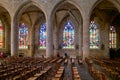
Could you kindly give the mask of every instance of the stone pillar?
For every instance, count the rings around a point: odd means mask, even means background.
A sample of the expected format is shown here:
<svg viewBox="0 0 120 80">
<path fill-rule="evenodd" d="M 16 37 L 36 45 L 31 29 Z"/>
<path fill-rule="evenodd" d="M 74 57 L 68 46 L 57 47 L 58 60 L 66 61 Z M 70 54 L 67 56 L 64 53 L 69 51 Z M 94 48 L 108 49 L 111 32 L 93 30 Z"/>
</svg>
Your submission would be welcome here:
<svg viewBox="0 0 120 80">
<path fill-rule="evenodd" d="M 6 25 L 5 28 L 5 44 L 6 52 L 9 53 L 10 53 L 10 25 Z"/>
<path fill-rule="evenodd" d="M 83 47 L 82 40 L 82 34 L 83 36 L 82 31 L 82 25 L 80 23 L 79 30 L 79 34 L 78 39 L 79 37 L 78 41 L 79 39 L 79 56 L 83 57 L 81 56 L 83 56 L 82 51 L 82 45 Z"/>
<path fill-rule="evenodd" d="M 76 58 L 79 58 L 80 54 L 79 56 L 79 28 L 78 23 L 74 23 L 74 47 L 75 49 L 74 50 L 75 54 L 74 54 Z"/>
<path fill-rule="evenodd" d="M 53 32 L 52 19 L 51 21 L 50 16 L 51 15 L 47 16 L 46 21 L 47 32 L 46 39 L 47 44 L 46 45 L 46 58 L 49 57 L 53 56 Z"/>
<path fill-rule="evenodd" d="M 29 49 L 30 52 L 28 56 L 32 57 L 33 56 L 35 51 L 34 52 L 35 48 L 35 44 L 34 46 L 35 40 L 35 30 L 33 25 L 30 29 L 30 36 L 29 34 L 30 38 L 30 49 L 29 47 L 30 51 Z"/>
<path fill-rule="evenodd" d="M 109 56 L 109 31 L 110 25 L 107 21 L 105 24 L 105 29 L 107 30 L 102 33 L 103 34 L 107 34 L 103 36 L 104 38 L 102 41 L 104 42 L 102 43 L 106 45 L 104 45 L 105 49 L 104 52 L 104 56 L 108 58 Z"/>
<path fill-rule="evenodd" d="M 16 22 L 13 21 L 16 21 L 12 19 L 14 18 L 11 18 L 11 56 L 17 56 L 18 54 L 18 28 L 17 19 Z"/>
<path fill-rule="evenodd" d="M 58 41 L 59 37 L 58 32 L 58 28 L 56 27 L 53 34 L 54 44 L 54 56 L 56 56 L 58 51 L 60 50 L 58 50 L 59 48 L 59 39 Z"/>
<path fill-rule="evenodd" d="M 83 17 L 83 48 L 82 46 L 83 52 L 83 59 L 84 61 L 85 57 L 89 57 L 89 17 L 87 15 Z"/>
<path fill-rule="evenodd" d="M 116 29 L 117 37 L 117 41 L 116 39 L 117 46 L 115 47 L 120 48 L 120 41 L 119 43 L 120 39 L 120 30 L 119 32 L 120 28 L 120 27 L 117 26 Z"/>
<path fill-rule="evenodd" d="M 38 24 L 33 27 L 35 27 L 34 30 L 35 28 L 34 33 L 34 37 L 35 37 L 34 41 L 35 39 L 34 44 L 34 55 L 32 56 L 39 57 L 37 55 L 40 53 L 37 51 L 40 51 L 39 43 L 39 39 L 40 35 L 39 32 L 41 24 Z M 40 23 L 41 23 L 41 22 L 40 21 Z M 45 54 L 45 53 L 44 52 L 44 54 Z"/>
</svg>

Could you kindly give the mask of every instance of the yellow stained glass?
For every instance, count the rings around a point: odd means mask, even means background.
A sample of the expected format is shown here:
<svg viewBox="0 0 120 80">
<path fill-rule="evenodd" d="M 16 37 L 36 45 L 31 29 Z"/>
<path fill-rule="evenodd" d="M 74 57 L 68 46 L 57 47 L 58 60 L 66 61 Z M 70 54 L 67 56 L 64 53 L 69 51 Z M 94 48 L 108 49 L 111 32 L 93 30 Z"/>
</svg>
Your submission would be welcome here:
<svg viewBox="0 0 120 80">
<path fill-rule="evenodd" d="M 0 19 L 0 48 L 3 48 L 3 30 L 2 21 Z"/>
</svg>

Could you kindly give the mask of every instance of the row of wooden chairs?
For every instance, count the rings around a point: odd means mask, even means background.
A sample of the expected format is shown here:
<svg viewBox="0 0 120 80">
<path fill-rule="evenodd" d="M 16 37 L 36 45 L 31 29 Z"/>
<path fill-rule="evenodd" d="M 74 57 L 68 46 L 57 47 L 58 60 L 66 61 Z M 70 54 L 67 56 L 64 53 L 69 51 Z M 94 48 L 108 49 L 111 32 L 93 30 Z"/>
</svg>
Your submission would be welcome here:
<svg viewBox="0 0 120 80">
<path fill-rule="evenodd" d="M 45 65 L 43 62 L 48 59 L 43 59 L 43 60 L 40 58 L 14 58 L 14 59 L 13 61 L 13 57 L 10 61 L 5 64 L 2 64 L 0 68 L 1 69 L 0 72 L 0 80 L 7 80 L 5 79 L 14 80 L 25 80 L 31 76 L 32 76 L 36 73 L 41 71 L 45 66 L 46 62 Z"/>
<path fill-rule="evenodd" d="M 41 73 L 37 73 L 35 74 L 31 77 L 26 80 L 47 80 L 47 75 L 51 72 L 51 68 L 53 67 L 49 66 L 45 68 L 41 71 L 39 72 Z"/>
<path fill-rule="evenodd" d="M 78 69 L 77 68 L 75 64 L 75 59 L 73 58 L 71 58 L 71 65 L 72 77 L 73 80 L 81 80 Z"/>
<path fill-rule="evenodd" d="M 73 80 L 81 80 L 77 67 L 72 67 L 72 74 Z"/>
<path fill-rule="evenodd" d="M 113 59 L 113 61 L 108 59 L 102 60 L 97 59 L 93 59 L 94 63 L 100 66 L 104 72 L 106 74 L 107 74 L 108 77 L 114 79 L 112 80 L 120 79 L 120 67 L 119 62 L 115 62 Z M 116 64 L 116 65 L 115 66 L 115 64 Z"/>
<path fill-rule="evenodd" d="M 85 60 L 88 65 L 89 73 L 93 76 L 94 80 L 108 80 L 108 77 L 101 71 L 94 66 L 92 60 L 87 58 L 85 58 Z"/>
<path fill-rule="evenodd" d="M 95 66 L 91 66 L 90 68 L 89 66 L 89 71 L 91 75 L 92 75 L 95 80 L 108 80 L 107 76 L 102 72 L 94 67 Z"/>
<path fill-rule="evenodd" d="M 57 71 L 53 79 L 51 80 L 63 80 L 65 68 L 62 66 L 60 66 L 60 67 Z"/>
</svg>

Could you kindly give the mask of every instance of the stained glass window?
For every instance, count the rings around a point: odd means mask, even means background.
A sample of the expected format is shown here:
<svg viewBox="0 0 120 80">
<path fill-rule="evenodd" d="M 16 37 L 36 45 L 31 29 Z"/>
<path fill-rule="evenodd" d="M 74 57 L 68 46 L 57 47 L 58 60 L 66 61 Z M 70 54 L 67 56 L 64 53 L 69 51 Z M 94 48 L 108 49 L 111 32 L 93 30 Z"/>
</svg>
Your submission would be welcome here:
<svg viewBox="0 0 120 80">
<path fill-rule="evenodd" d="M 19 48 L 22 49 L 27 49 L 28 47 L 28 27 L 23 23 L 19 25 Z"/>
<path fill-rule="evenodd" d="M 3 46 L 3 27 L 1 19 L 0 21 L 0 48 L 4 47 Z"/>
<path fill-rule="evenodd" d="M 109 37 L 109 47 L 112 48 L 116 48 L 116 30 L 114 26 L 110 26 Z"/>
<path fill-rule="evenodd" d="M 90 39 L 90 48 L 93 49 L 91 48 L 95 49 L 99 48 L 99 33 L 98 24 L 97 24 L 93 21 L 91 21 L 89 29 Z"/>
<path fill-rule="evenodd" d="M 74 48 L 74 28 L 71 22 L 69 21 L 65 24 L 63 32 L 63 43 L 62 44 L 63 48 Z"/>
<path fill-rule="evenodd" d="M 46 23 L 43 23 L 40 28 L 39 33 L 39 45 L 40 49 L 45 49 L 46 47 Z"/>
</svg>

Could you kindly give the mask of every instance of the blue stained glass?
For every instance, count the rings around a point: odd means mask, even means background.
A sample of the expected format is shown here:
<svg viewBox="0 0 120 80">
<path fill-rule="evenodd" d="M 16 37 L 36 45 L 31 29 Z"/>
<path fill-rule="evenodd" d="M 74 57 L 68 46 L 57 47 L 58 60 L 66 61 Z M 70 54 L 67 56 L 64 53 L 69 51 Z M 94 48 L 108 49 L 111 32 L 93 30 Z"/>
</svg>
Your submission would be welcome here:
<svg viewBox="0 0 120 80">
<path fill-rule="evenodd" d="M 19 40 L 19 48 L 22 49 L 27 49 L 28 47 L 28 27 L 23 23 L 19 25 L 19 38 L 18 36 Z"/>
<path fill-rule="evenodd" d="M 39 33 L 39 48 L 41 49 L 45 49 L 46 47 L 46 23 L 43 23 L 40 28 Z"/>
<path fill-rule="evenodd" d="M 62 44 L 63 48 L 68 48 L 69 49 L 70 48 L 74 48 L 74 28 L 71 22 L 69 20 L 64 27 L 63 34 L 63 43 Z"/>
</svg>

